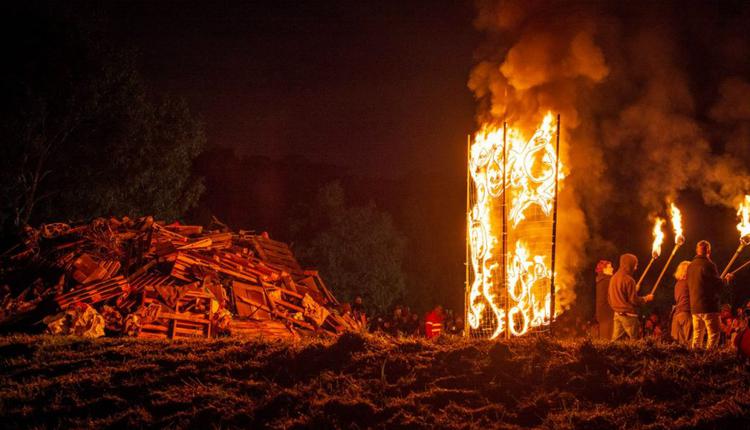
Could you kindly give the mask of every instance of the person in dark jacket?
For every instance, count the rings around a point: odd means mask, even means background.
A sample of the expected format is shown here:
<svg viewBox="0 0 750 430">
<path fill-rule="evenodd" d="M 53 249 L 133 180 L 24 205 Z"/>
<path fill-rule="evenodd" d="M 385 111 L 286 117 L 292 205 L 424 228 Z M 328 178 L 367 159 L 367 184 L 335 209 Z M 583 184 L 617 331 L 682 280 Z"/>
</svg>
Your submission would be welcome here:
<svg viewBox="0 0 750 430">
<path fill-rule="evenodd" d="M 702 348 L 704 334 L 707 332 L 708 339 L 704 348 L 711 349 L 718 345 L 720 334 L 719 303 L 719 295 L 724 282 L 728 282 L 729 278 L 722 280 L 714 263 L 710 258 L 711 246 L 709 242 L 701 239 L 696 246 L 696 255 L 688 267 L 687 272 L 687 279 L 693 330 L 692 348 Z"/>
<path fill-rule="evenodd" d="M 682 261 L 678 266 L 675 272 L 674 276 L 677 281 L 674 288 L 675 305 L 672 313 L 671 332 L 671 337 L 680 344 L 684 346 L 689 346 L 692 324 L 690 307 L 689 290 L 687 280 L 687 270 L 691 262 L 689 261 Z"/>
<path fill-rule="evenodd" d="M 636 282 L 632 276 L 637 266 L 638 261 L 636 256 L 632 254 L 623 254 L 620 258 L 620 264 L 617 271 L 611 278 L 608 290 L 608 303 L 614 312 L 612 340 L 617 340 L 626 335 L 632 339 L 638 339 L 640 336 L 640 324 L 637 311 L 637 307 L 653 300 L 653 295 L 649 295 L 641 297 L 637 295 L 636 286 Z"/>
<path fill-rule="evenodd" d="M 600 260 L 597 265 L 595 270 L 596 274 L 596 301 L 595 316 L 598 323 L 598 338 L 611 339 L 612 337 L 613 318 L 614 314 L 608 302 L 608 293 L 609 283 L 614 271 L 612 263 L 607 260 Z"/>
</svg>

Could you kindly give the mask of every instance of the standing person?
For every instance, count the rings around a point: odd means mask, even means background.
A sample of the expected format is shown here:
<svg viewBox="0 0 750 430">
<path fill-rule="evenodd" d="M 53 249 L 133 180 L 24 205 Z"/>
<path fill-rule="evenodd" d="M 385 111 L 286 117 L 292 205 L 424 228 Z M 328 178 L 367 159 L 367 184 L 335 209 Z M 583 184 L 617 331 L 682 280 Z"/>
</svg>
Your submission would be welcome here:
<svg viewBox="0 0 750 430">
<path fill-rule="evenodd" d="M 650 294 L 643 297 L 637 296 L 636 283 L 632 276 L 637 266 L 638 261 L 635 255 L 627 253 L 620 256 L 620 264 L 617 271 L 610 280 L 608 291 L 608 303 L 614 312 L 612 340 L 617 340 L 624 336 L 628 336 L 631 340 L 640 338 L 640 325 L 637 311 L 637 307 L 653 300 L 653 295 Z"/>
<path fill-rule="evenodd" d="M 598 323 L 598 338 L 607 339 L 611 339 L 614 313 L 608 302 L 608 293 L 609 283 L 614 271 L 612 263 L 607 260 L 600 260 L 597 265 L 595 270 L 596 276 L 596 300 L 595 317 Z"/>
<path fill-rule="evenodd" d="M 710 349 L 718 345 L 720 334 L 719 303 L 719 294 L 724 282 L 719 276 L 716 264 L 710 259 L 711 245 L 707 240 L 700 240 L 696 246 L 696 255 L 687 269 L 687 280 L 689 291 L 690 307 L 692 315 L 692 324 L 693 328 L 692 347 L 697 348 L 702 347 L 703 336 L 707 332 L 708 339 L 705 348 Z M 726 282 L 731 278 L 727 277 Z"/>
<path fill-rule="evenodd" d="M 675 279 L 677 280 L 674 291 L 675 303 L 672 313 L 671 330 L 671 337 L 680 344 L 684 346 L 690 346 L 690 337 L 692 325 L 690 306 L 689 290 L 687 280 L 687 270 L 691 261 L 682 261 L 678 266 L 674 274 Z"/>
<path fill-rule="evenodd" d="M 443 324 L 445 317 L 443 309 L 441 305 L 437 305 L 433 310 L 426 315 L 425 320 L 425 334 L 426 338 L 431 339 L 439 336 L 442 332 L 443 328 Z"/>
</svg>

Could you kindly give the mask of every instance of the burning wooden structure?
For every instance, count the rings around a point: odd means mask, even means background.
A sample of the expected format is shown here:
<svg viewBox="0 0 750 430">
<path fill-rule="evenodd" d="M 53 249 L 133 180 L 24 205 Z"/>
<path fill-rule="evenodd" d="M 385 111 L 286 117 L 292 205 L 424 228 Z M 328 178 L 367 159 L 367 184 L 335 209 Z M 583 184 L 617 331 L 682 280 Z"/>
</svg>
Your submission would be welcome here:
<svg viewBox="0 0 750 430">
<path fill-rule="evenodd" d="M 90 315 L 101 314 L 108 334 L 156 338 L 207 338 L 225 334 L 291 338 L 307 333 L 334 335 L 350 330 L 361 330 L 361 324 L 339 310 L 339 304 L 315 270 L 303 270 L 287 244 L 247 231 L 232 232 L 219 222 L 216 228 L 175 224 L 165 225 L 148 216 L 140 219 L 98 219 L 86 224 L 72 225 L 60 223 L 43 225 L 39 229 L 27 228 L 23 242 L 4 255 L 0 273 L 3 286 L 0 314 L 0 328 L 31 328 L 42 320 L 55 332 L 69 333 L 82 317 L 94 322 Z"/>
<path fill-rule="evenodd" d="M 468 149 L 467 200 L 467 247 L 466 306 L 467 336 L 493 339 L 502 336 L 520 336 L 549 325 L 555 313 L 555 244 L 557 217 L 557 200 L 559 183 L 563 177 L 559 159 L 559 119 L 548 113 L 530 138 L 521 131 L 505 125 L 501 128 L 485 127 L 476 134 Z"/>
</svg>

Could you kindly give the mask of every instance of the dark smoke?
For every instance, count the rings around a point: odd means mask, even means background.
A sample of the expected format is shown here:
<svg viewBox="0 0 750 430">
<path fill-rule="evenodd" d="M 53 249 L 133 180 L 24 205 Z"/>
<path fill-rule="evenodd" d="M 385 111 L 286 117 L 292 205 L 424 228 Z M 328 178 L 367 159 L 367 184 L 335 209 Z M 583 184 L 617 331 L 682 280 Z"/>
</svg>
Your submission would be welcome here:
<svg viewBox="0 0 750 430">
<path fill-rule="evenodd" d="M 682 190 L 700 191 L 706 204 L 734 207 L 750 186 L 750 179 L 745 168 L 750 159 L 750 32 L 746 31 L 750 8 L 745 2 L 718 2 L 706 3 L 657 1 L 593 2 L 523 0 L 519 1 L 479 1 L 475 25 L 485 36 L 485 42 L 477 51 L 477 62 L 467 83 L 478 99 L 478 123 L 505 121 L 529 130 L 549 111 L 561 113 L 563 129 L 561 155 L 567 175 L 560 200 L 561 275 L 568 288 L 561 300 L 564 306 L 572 303 L 574 278 L 599 250 L 612 248 L 601 222 L 616 215 L 626 205 L 630 214 L 665 213 L 666 200 L 676 198 Z"/>
</svg>

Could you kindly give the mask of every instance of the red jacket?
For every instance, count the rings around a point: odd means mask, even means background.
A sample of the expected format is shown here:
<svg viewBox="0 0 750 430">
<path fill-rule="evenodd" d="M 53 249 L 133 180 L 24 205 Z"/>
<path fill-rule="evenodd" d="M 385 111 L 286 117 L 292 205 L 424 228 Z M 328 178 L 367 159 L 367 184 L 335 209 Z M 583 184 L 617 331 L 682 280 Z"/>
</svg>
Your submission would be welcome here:
<svg viewBox="0 0 750 430">
<path fill-rule="evenodd" d="M 439 336 L 442 331 L 442 327 L 444 319 L 443 315 L 434 310 L 426 314 L 425 321 L 425 336 L 429 339 Z"/>
</svg>

